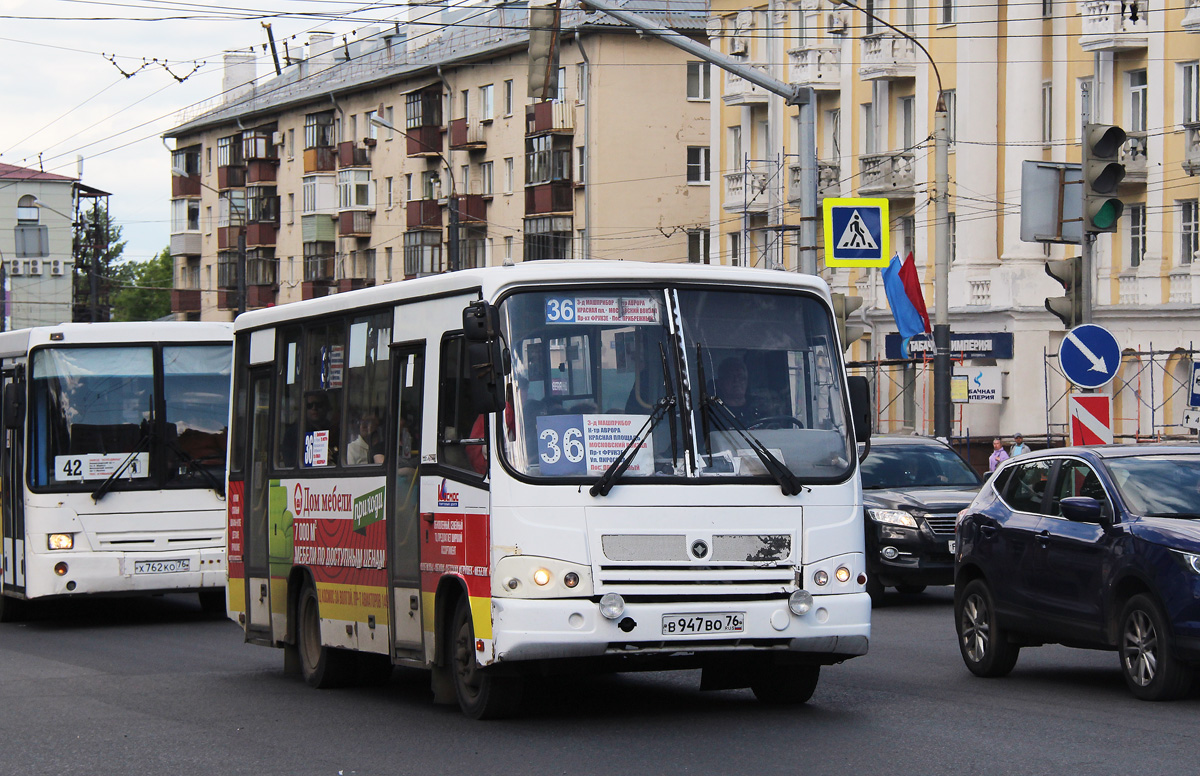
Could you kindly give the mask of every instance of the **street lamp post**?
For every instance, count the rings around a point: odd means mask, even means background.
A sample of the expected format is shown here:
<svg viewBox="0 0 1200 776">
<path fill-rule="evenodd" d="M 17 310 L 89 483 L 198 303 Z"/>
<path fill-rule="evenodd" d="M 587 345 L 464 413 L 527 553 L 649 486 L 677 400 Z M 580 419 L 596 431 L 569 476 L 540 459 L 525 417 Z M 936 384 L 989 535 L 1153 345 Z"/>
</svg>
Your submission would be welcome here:
<svg viewBox="0 0 1200 776">
<path fill-rule="evenodd" d="M 933 330 L 935 351 L 934 364 L 934 432 L 936 436 L 948 438 L 951 430 L 952 408 L 950 393 L 950 331 L 948 311 L 948 281 L 950 242 L 949 226 L 948 115 L 940 73 L 934 60 L 923 44 L 916 38 L 849 0 L 831 0 L 835 5 L 843 4 L 861 12 L 873 20 L 901 35 L 919 48 L 929 61 L 938 83 L 938 94 L 935 107 L 933 136 L 935 152 L 935 166 L 933 199 L 935 207 L 935 314 Z"/>
<path fill-rule="evenodd" d="M 237 306 L 235 316 L 246 312 L 246 238 L 247 214 L 245 206 L 238 207 L 231 196 L 228 200 L 231 210 L 236 211 L 242 224 L 238 231 L 237 246 Z M 189 177 L 186 171 L 179 167 L 172 166 L 171 172 L 174 177 Z M 220 191 L 198 180 L 200 186 L 220 195 Z"/>
<path fill-rule="evenodd" d="M 399 134 L 407 139 L 412 139 L 419 144 L 436 153 L 446 170 L 449 181 L 450 194 L 449 201 L 448 271 L 456 271 L 460 268 L 459 255 L 459 215 L 456 188 L 453 169 L 449 162 L 439 149 L 433 148 L 419 138 L 414 138 L 381 117 L 384 107 L 382 103 L 370 119 L 372 124 Z"/>
</svg>

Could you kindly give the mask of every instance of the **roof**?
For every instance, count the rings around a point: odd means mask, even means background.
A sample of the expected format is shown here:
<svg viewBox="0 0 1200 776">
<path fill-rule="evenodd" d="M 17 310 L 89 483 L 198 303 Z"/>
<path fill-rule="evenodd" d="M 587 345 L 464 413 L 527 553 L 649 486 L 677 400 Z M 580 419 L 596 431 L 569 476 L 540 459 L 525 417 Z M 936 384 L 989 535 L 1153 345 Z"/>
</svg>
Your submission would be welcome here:
<svg viewBox="0 0 1200 776">
<path fill-rule="evenodd" d="M 878 436 L 872 436 L 870 441 L 872 446 L 881 445 L 930 445 L 942 447 L 948 446 L 938 438 L 916 435 L 880 435 Z"/>
<path fill-rule="evenodd" d="M 20 180 L 58 182 L 76 182 L 76 178 L 21 167 L 0 162 L 0 179 L 9 180 Z"/>
<path fill-rule="evenodd" d="M 1200 455 L 1200 446 L 1194 443 L 1162 444 L 1135 444 L 1064 447 L 1041 450 L 1019 456 L 1021 461 L 1030 458 L 1069 454 L 1090 454 L 1100 458 L 1115 458 L 1151 455 L 1176 455 L 1187 454 Z"/>
<path fill-rule="evenodd" d="M 329 95 L 364 90 L 431 74 L 436 77 L 438 67 L 452 63 L 478 61 L 528 45 L 528 9 L 524 4 L 499 5 L 482 14 L 475 7 L 458 11 L 449 8 L 440 35 L 428 37 L 436 24 L 410 25 L 407 31 L 414 36 L 402 51 L 394 52 L 382 47 L 383 36 L 379 38 L 380 47 L 329 63 L 305 62 L 305 67 L 318 68 L 315 74 L 307 74 L 297 65 L 289 66 L 280 76 L 257 79 L 247 93 L 222 97 L 184 109 L 177 118 L 180 123 L 162 135 L 167 138 L 177 138 L 240 119 L 274 115 L 286 107 L 321 101 L 328 103 Z M 616 0 L 617 4 L 673 30 L 704 34 L 709 10 L 707 0 Z M 602 31 L 629 27 L 601 13 L 586 13 L 578 8 L 562 10 L 560 29 Z M 459 17 L 469 14 L 468 25 Z M 335 53 L 349 48 L 338 46 Z"/>
</svg>

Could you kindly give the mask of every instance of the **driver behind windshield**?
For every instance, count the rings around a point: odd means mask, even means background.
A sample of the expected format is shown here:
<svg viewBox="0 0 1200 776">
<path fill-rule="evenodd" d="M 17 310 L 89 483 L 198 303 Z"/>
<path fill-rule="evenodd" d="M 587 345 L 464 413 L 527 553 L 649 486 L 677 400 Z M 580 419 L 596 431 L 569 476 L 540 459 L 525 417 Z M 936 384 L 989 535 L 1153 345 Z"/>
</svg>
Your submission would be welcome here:
<svg viewBox="0 0 1200 776">
<path fill-rule="evenodd" d="M 748 371 L 743 361 L 738 356 L 729 356 L 720 362 L 717 370 L 716 385 L 717 395 L 724 404 L 743 425 L 749 425 L 755 420 L 763 416 L 761 409 L 750 399 Z"/>
</svg>

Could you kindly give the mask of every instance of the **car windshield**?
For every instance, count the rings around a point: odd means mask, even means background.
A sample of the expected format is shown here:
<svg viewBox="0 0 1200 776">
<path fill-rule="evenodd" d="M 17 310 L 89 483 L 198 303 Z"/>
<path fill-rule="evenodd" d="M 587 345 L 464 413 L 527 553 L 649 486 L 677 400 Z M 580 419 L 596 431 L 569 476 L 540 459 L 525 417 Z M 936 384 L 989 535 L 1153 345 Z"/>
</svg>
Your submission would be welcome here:
<svg viewBox="0 0 1200 776">
<path fill-rule="evenodd" d="M 1127 507 L 1135 514 L 1166 517 L 1194 518 L 1200 510 L 1200 455 L 1140 455 L 1106 459 L 1105 463 Z"/>
<path fill-rule="evenodd" d="M 836 481 L 849 475 L 853 459 L 838 362 L 827 308 L 815 297 L 798 293 L 623 287 L 517 293 L 502 301 L 500 309 L 512 366 L 509 387 L 512 408 L 500 447 L 513 470 L 530 477 L 597 478 L 644 428 L 647 434 L 623 477 L 766 477 L 772 457 L 803 481 Z"/>
<path fill-rule="evenodd" d="M 939 446 L 922 444 L 904 445 L 888 445 L 880 444 L 872 446 L 870 453 L 861 465 L 861 476 L 864 489 L 898 489 L 928 487 L 977 487 L 981 484 L 978 475 L 953 451 Z"/>
</svg>

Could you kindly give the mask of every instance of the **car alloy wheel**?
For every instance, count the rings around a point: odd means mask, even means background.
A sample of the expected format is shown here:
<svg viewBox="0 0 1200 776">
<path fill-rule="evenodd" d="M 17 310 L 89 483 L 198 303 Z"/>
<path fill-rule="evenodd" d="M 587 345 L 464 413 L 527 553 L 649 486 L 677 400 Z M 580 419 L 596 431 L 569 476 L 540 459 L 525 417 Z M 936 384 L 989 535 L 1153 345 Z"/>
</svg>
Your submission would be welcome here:
<svg viewBox="0 0 1200 776">
<path fill-rule="evenodd" d="M 1125 624 L 1122 653 L 1126 671 L 1132 682 L 1141 687 L 1148 686 L 1153 680 L 1157 672 L 1158 654 L 1158 640 L 1153 624 L 1145 611 L 1136 610 L 1131 613 Z"/>
<path fill-rule="evenodd" d="M 963 604 L 963 609 L 961 621 L 962 631 L 961 639 L 966 653 L 970 660 L 977 663 L 982 661 L 986 656 L 990 639 L 990 630 L 989 613 L 986 603 L 978 593 L 967 596 Z"/>
<path fill-rule="evenodd" d="M 999 677 L 1007 675 L 1014 667 L 1019 654 L 1019 646 L 1009 641 L 1002 627 L 997 620 L 993 598 L 986 582 L 982 579 L 976 579 L 967 583 L 961 591 L 956 591 L 955 609 L 959 648 L 965 664 L 972 673 L 981 677 Z"/>
<path fill-rule="evenodd" d="M 1192 685 L 1193 667 L 1174 656 L 1173 638 L 1166 615 L 1157 600 L 1146 594 L 1139 594 L 1132 597 L 1124 606 L 1120 618 L 1120 657 L 1122 673 L 1131 692 L 1140 699 L 1153 701 L 1172 700 L 1186 695 Z"/>
</svg>

